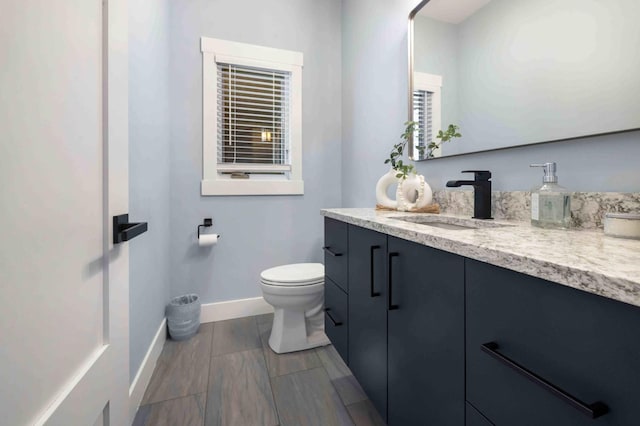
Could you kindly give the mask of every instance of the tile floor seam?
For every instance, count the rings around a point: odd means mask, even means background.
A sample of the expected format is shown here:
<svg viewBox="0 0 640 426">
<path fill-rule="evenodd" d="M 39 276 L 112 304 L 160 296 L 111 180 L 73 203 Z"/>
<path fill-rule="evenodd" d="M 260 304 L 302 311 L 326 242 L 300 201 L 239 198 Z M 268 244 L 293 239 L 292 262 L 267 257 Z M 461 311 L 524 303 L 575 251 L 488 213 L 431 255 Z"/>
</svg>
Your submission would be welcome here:
<svg viewBox="0 0 640 426">
<path fill-rule="evenodd" d="M 342 404 L 346 411 L 349 418 L 350 419 L 354 426 L 357 426 L 355 419 L 352 416 L 348 409 L 348 405 L 345 404 L 342 396 L 337 388 L 334 383 L 334 380 L 332 380 L 326 367 L 324 363 L 321 363 L 321 369 L 322 367 L 325 371 L 325 372 L 329 378 L 329 382 L 336 393 L 341 404 Z M 351 405 L 354 403 L 350 404 Z"/>
<path fill-rule="evenodd" d="M 286 377 L 294 374 L 299 373 L 306 372 L 318 369 L 324 369 L 323 365 L 315 367 L 306 369 L 305 369 L 294 371 L 273 377 L 273 379 Z M 328 374 L 325 368 L 325 373 L 327 373 L 327 377 L 328 375 Z M 272 379 L 271 376 L 270 379 Z"/>
<path fill-rule="evenodd" d="M 351 420 L 351 424 L 352 423 L 355 425 L 353 426 L 358 426 L 358 423 L 357 425 L 356 421 L 351 414 L 351 411 L 349 411 L 349 406 L 348 408 L 345 404 L 344 409 L 347 410 L 347 417 L 348 415 Z"/>
<path fill-rule="evenodd" d="M 211 341 L 209 355 L 207 375 L 207 383 L 205 391 L 204 409 L 203 416 L 203 426 L 205 422 L 206 424 L 208 404 L 210 384 L 211 368 L 213 349 L 214 338 L 215 328 L 215 322 L 211 322 Z"/>
<path fill-rule="evenodd" d="M 328 383 L 330 386 L 326 389 L 331 389 L 335 396 L 334 402 L 336 402 L 334 409 L 336 409 L 335 414 L 338 415 L 339 409 L 341 406 L 346 414 L 351 426 L 357 426 L 355 422 L 352 418 L 335 387 L 332 383 L 326 370 L 322 365 L 311 369 L 297 371 L 273 378 L 280 380 L 284 379 L 285 383 L 288 379 L 287 376 L 295 375 L 301 381 L 297 382 L 304 388 L 304 386 L 301 374 L 308 374 L 313 376 L 315 371 L 318 370 L 318 374 L 325 376 Z M 303 394 L 307 392 L 302 389 L 298 390 Z M 331 422 L 330 424 L 334 426 L 338 424 Z M 293 382 L 296 383 L 296 378 L 292 378 Z M 315 380 L 314 383 L 318 383 Z"/>
<path fill-rule="evenodd" d="M 213 356 L 211 356 L 211 360 L 216 359 L 214 358 L 219 358 L 232 355 L 248 352 L 256 351 L 259 350 L 262 354 L 263 350 L 262 348 L 254 348 L 252 349 L 247 349 L 239 351 L 229 353 Z M 265 364 L 266 366 L 266 362 L 265 360 Z"/>
<path fill-rule="evenodd" d="M 281 425 L 280 410 L 279 410 L 274 391 L 273 386 L 272 378 L 269 373 L 269 367 L 267 361 L 266 356 L 264 352 L 265 350 L 264 345 L 261 350 L 262 357 L 264 361 L 270 389 L 276 416 L 277 420 L 277 426 Z M 259 337 L 262 344 L 257 316 L 254 316 L 255 323 L 258 328 Z"/>
<path fill-rule="evenodd" d="M 323 363 L 322 367 L 329 378 L 329 382 L 336 393 L 341 403 L 344 407 L 346 409 L 347 409 L 347 405 L 345 404 L 342 396 L 339 390 L 334 383 L 334 381 L 329 374 L 329 373 Z"/>
<path fill-rule="evenodd" d="M 191 397 L 203 394 L 207 394 L 206 390 L 205 392 L 200 392 L 192 393 L 185 395 L 173 397 L 166 399 L 145 404 L 139 406 L 138 410 L 143 407 L 146 407 L 164 403 L 175 400 L 185 398 Z"/>
<path fill-rule="evenodd" d="M 150 387 L 153 383 L 154 376 L 158 373 L 158 370 L 164 368 L 169 370 L 173 363 L 169 362 L 170 356 L 165 356 L 165 348 L 173 346 L 172 351 L 172 355 L 174 355 L 181 350 L 179 347 L 189 340 L 193 339 L 195 335 L 190 338 L 183 341 L 172 340 L 169 335 L 163 346 L 162 350 L 152 374 L 151 378 L 143 395 L 144 395 L 140 407 L 151 405 L 200 394 L 207 392 L 207 389 L 193 392 L 188 392 L 183 395 L 179 395 L 161 399 L 149 401 L 150 396 L 146 396 Z M 209 332 L 201 332 L 201 327 L 196 334 L 209 334 Z"/>
</svg>

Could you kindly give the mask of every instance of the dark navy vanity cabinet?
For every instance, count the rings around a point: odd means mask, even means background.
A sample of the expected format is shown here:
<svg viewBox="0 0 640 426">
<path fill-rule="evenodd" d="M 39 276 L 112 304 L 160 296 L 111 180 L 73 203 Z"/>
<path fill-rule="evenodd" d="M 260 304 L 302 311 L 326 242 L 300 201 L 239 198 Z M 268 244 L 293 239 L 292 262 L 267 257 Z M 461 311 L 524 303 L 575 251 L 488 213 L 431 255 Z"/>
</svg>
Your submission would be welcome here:
<svg viewBox="0 0 640 426">
<path fill-rule="evenodd" d="M 325 254 L 325 332 L 347 365 L 349 360 L 348 353 L 348 302 L 347 291 L 348 279 L 347 275 L 348 263 L 348 237 L 347 233 L 348 227 L 346 223 L 327 218 L 325 218 L 325 244 L 324 248 Z"/>
<path fill-rule="evenodd" d="M 329 278 L 325 276 L 325 333 L 328 337 L 344 361 L 348 363 L 348 331 L 349 327 L 348 304 L 347 294 Z"/>
<path fill-rule="evenodd" d="M 325 274 L 346 293 L 348 290 L 348 279 L 347 275 L 348 259 L 348 237 L 347 232 L 348 226 L 346 223 L 327 218 L 325 220 L 325 230 L 324 237 L 325 245 L 323 246 L 324 254 Z"/>
<path fill-rule="evenodd" d="M 640 425 L 640 309 L 626 304 L 367 229 L 325 218 L 325 244 L 340 251 L 327 254 L 325 304 L 329 310 L 325 317 L 327 334 L 383 418 L 392 426 L 428 425 L 509 426 Z M 343 276 L 344 282 L 338 283 L 333 279 Z"/>
<path fill-rule="evenodd" d="M 584 425 L 640 425 L 640 308 L 484 263 L 466 259 L 466 330 L 467 400 L 495 425 L 553 425 L 563 426 Z M 511 365 L 510 361 L 532 373 L 537 379 Z"/>
<path fill-rule="evenodd" d="M 464 263 L 462 257 L 394 237 L 388 237 L 388 284 L 390 290 L 388 294 L 388 424 L 396 426 L 413 425 L 427 425 L 456 426 L 464 424 Z"/>
<path fill-rule="evenodd" d="M 349 247 L 353 254 L 349 259 L 349 311 L 350 315 L 349 340 L 349 366 L 370 399 L 382 417 L 386 419 L 387 405 L 387 243 L 387 235 L 355 226 L 349 226 Z"/>
<path fill-rule="evenodd" d="M 339 351 L 381 416 L 391 425 L 463 425 L 464 419 L 464 259 L 457 256 L 360 227 L 349 225 L 347 233 L 348 247 L 348 354 Z M 331 331 L 333 324 L 331 318 L 324 318 Z M 326 275 L 330 278 L 332 266 L 327 265 Z"/>
<path fill-rule="evenodd" d="M 487 419 L 469 403 L 467 401 L 466 406 L 466 421 L 465 426 L 492 426 L 492 423 Z"/>
</svg>

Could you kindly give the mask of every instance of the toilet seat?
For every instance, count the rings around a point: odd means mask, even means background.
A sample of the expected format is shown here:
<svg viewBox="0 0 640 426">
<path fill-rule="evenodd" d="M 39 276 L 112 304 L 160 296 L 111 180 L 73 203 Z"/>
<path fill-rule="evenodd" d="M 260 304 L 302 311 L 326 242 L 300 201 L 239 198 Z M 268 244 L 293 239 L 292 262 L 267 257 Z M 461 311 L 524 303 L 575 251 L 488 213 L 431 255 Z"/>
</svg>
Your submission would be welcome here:
<svg viewBox="0 0 640 426">
<path fill-rule="evenodd" d="M 261 280 L 262 284 L 273 286 L 295 287 L 319 284 L 324 282 L 324 265 L 319 263 L 299 263 L 280 266 L 268 269 L 261 273 Z"/>
<path fill-rule="evenodd" d="M 323 280 L 308 282 L 291 282 L 287 283 L 277 282 L 273 282 L 265 280 L 261 280 L 261 283 L 265 285 L 277 287 L 300 287 L 313 285 L 318 284 L 322 284 Z"/>
</svg>

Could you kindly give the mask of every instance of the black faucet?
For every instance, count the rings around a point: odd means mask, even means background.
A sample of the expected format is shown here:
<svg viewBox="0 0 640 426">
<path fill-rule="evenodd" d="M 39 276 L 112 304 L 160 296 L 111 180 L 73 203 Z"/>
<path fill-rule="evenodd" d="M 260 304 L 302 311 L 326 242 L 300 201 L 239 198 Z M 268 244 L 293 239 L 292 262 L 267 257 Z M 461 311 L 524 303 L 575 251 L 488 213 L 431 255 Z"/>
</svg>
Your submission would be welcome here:
<svg viewBox="0 0 640 426">
<path fill-rule="evenodd" d="M 482 170 L 467 170 L 460 173 L 474 173 L 474 180 L 454 180 L 446 182 L 446 187 L 459 187 L 463 185 L 470 185 L 474 187 L 474 214 L 473 218 L 478 219 L 492 219 L 491 214 L 491 172 Z"/>
</svg>

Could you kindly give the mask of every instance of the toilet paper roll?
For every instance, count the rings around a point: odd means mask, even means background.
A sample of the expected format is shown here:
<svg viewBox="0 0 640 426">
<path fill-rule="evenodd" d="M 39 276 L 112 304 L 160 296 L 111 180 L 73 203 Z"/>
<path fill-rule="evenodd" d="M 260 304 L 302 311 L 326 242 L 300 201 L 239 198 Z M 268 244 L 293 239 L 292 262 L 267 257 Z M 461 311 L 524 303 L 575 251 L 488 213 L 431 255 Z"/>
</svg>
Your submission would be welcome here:
<svg viewBox="0 0 640 426">
<path fill-rule="evenodd" d="M 219 240 L 219 235 L 217 234 L 201 234 L 199 238 L 199 246 L 211 246 L 217 244 L 218 238 Z"/>
</svg>

